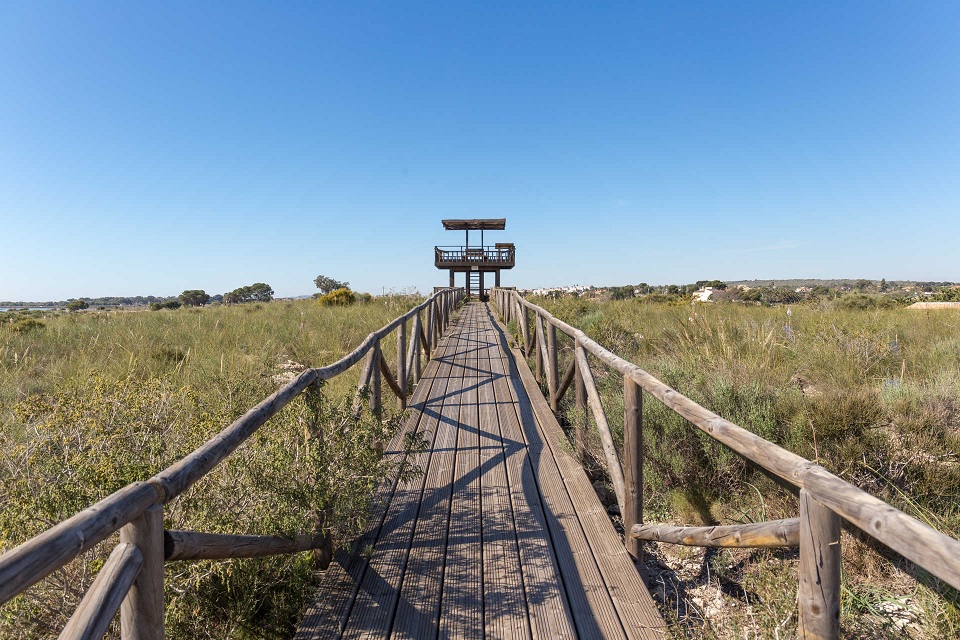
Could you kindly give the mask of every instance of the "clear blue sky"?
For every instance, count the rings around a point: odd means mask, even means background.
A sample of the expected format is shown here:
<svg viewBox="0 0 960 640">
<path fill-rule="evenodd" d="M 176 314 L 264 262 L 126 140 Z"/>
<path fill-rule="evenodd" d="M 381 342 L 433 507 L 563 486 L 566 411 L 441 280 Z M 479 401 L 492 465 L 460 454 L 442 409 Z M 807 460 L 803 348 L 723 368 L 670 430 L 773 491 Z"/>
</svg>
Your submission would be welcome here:
<svg viewBox="0 0 960 640">
<path fill-rule="evenodd" d="M 433 244 L 461 244 L 462 234 L 442 231 L 441 217 L 507 217 L 507 230 L 487 237 L 518 244 L 518 265 L 503 281 L 523 287 L 566 284 L 683 283 L 697 280 L 795 277 L 960 280 L 960 2 L 454 3 L 4 2 L 0 11 L 0 299 L 59 299 L 77 296 L 175 294 L 192 287 L 216 294 L 257 281 L 269 282 L 279 295 L 311 294 L 318 273 L 348 280 L 359 290 L 429 288 L 448 279 L 431 264 Z"/>
</svg>

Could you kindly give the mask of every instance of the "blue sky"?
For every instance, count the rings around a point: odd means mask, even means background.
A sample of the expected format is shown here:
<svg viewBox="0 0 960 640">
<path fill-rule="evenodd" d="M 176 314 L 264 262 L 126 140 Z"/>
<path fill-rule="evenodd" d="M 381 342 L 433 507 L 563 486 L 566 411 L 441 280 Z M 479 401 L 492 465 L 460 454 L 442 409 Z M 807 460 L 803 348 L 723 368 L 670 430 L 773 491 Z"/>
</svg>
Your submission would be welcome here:
<svg viewBox="0 0 960 640">
<path fill-rule="evenodd" d="M 507 231 L 488 234 L 487 240 L 516 242 L 518 266 L 503 281 L 523 287 L 570 284 L 683 283 L 697 280 L 804 277 L 960 280 L 960 2 L 870 2 L 779 3 L 365 3 L 29 2 L 0 4 L 0 299 L 59 299 L 79 296 L 173 294 L 197 287 L 216 294 L 257 281 L 269 282 L 279 295 L 311 294 L 318 273 L 348 280 L 359 290 L 430 288 L 447 280 L 432 264 L 433 244 L 461 244 L 462 234 L 442 231 L 440 218 L 507 217 Z"/>
</svg>

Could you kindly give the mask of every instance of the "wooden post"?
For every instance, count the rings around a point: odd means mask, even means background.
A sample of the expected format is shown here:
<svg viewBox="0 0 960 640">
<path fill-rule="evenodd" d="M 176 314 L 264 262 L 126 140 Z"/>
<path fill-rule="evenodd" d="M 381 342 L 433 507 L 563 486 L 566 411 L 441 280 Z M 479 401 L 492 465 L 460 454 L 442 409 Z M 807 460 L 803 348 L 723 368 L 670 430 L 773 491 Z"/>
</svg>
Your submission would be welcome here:
<svg viewBox="0 0 960 640">
<path fill-rule="evenodd" d="M 548 372 L 548 390 L 551 410 L 556 412 L 558 408 L 558 389 L 557 338 L 557 333 L 556 328 L 553 324 L 548 322 L 546 326 L 547 334 Z"/>
<path fill-rule="evenodd" d="M 120 529 L 120 542 L 132 544 L 138 548 L 142 557 L 142 565 L 139 573 L 121 605 L 121 640 L 164 640 L 164 542 L 163 505 L 154 505 Z"/>
<path fill-rule="evenodd" d="M 525 356 L 530 353 L 531 345 L 529 327 L 529 310 L 526 306 L 522 306 L 521 319 L 521 326 Z"/>
<path fill-rule="evenodd" d="M 535 375 L 538 383 L 543 381 L 544 356 L 545 358 L 544 350 L 540 346 L 544 343 L 542 335 L 542 322 L 539 313 L 535 312 L 534 325 L 535 340 L 537 345 L 535 361 L 536 366 L 535 371 Z"/>
<path fill-rule="evenodd" d="M 411 337 L 411 343 L 414 351 L 413 364 L 413 379 L 415 383 L 418 383 L 421 377 L 421 351 L 419 343 L 422 330 L 421 312 L 418 311 L 415 318 L 413 331 Z"/>
<path fill-rule="evenodd" d="M 381 364 L 382 354 L 380 341 L 378 338 L 371 349 L 372 364 L 370 391 L 370 408 L 373 415 L 380 419 L 382 412 L 381 379 L 382 381 Z"/>
<path fill-rule="evenodd" d="M 500 269 L 496 269 L 498 270 L 495 270 L 495 285 L 496 287 L 500 287 Z"/>
<path fill-rule="evenodd" d="M 479 288 L 478 297 L 481 302 L 484 298 L 484 271 L 480 270 L 479 273 Z"/>
<path fill-rule="evenodd" d="M 408 384 L 408 376 L 406 368 L 405 348 L 406 346 L 406 331 L 407 323 L 405 318 L 397 328 L 397 362 L 396 381 L 401 392 L 398 398 L 398 405 L 401 411 L 406 408 L 406 399 Z"/>
<path fill-rule="evenodd" d="M 575 426 L 575 432 L 574 437 L 576 446 L 578 451 L 584 451 L 586 446 L 585 435 L 588 421 L 587 414 L 587 393 L 582 373 L 579 366 L 579 358 L 576 353 L 584 349 L 578 341 L 575 345 L 575 352 L 574 356 L 577 363 L 575 369 L 575 381 L 574 379 L 576 402 L 576 407 L 583 412 L 583 417 Z"/>
<path fill-rule="evenodd" d="M 628 376 L 623 377 L 624 392 L 624 456 L 623 460 L 625 488 L 625 510 L 623 515 L 624 529 L 629 532 L 634 525 L 643 523 L 643 473 L 642 406 L 642 389 Z M 640 540 L 626 536 L 626 546 L 628 551 L 637 561 L 642 560 L 641 553 L 642 546 Z"/>
<path fill-rule="evenodd" d="M 435 299 L 431 306 L 432 314 L 432 325 L 431 350 L 436 349 L 439 343 L 439 339 L 442 334 L 442 328 L 440 325 L 441 321 L 439 309 L 439 304 L 436 299 Z"/>
<path fill-rule="evenodd" d="M 839 637 L 841 547 L 840 542 L 840 517 L 809 495 L 805 489 L 800 489 L 800 579 L 798 592 L 800 637 L 815 639 L 834 639 Z"/>
<path fill-rule="evenodd" d="M 450 268 L 449 275 L 449 284 L 450 288 L 453 288 L 454 286 L 455 281 L 454 276 L 454 270 Z"/>
</svg>

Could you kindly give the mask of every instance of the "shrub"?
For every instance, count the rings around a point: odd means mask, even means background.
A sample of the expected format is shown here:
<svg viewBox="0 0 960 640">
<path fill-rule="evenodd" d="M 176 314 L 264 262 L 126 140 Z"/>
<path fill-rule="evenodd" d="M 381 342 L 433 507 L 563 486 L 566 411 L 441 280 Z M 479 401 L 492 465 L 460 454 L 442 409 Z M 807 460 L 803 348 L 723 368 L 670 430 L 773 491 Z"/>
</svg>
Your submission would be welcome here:
<svg viewBox="0 0 960 640">
<path fill-rule="evenodd" d="M 151 310 L 156 311 L 166 309 L 177 309 L 181 306 L 181 302 L 176 299 L 172 299 L 164 302 L 152 302 L 149 306 Z"/>
<path fill-rule="evenodd" d="M 0 449 L 6 453 L 0 472 L 0 549 L 9 549 L 132 482 L 146 479 L 201 445 L 239 413 L 236 407 L 179 384 L 174 374 L 144 379 L 131 376 L 117 381 L 94 377 L 67 383 L 53 391 L 24 400 L 14 406 L 15 430 L 0 432 Z M 375 445 L 391 438 L 399 423 L 399 414 L 381 422 L 366 412 L 358 419 L 350 407 L 351 396 L 338 403 L 324 397 L 317 386 L 286 407 L 238 450 L 165 509 L 165 527 L 218 533 L 287 535 L 325 530 L 338 545 L 354 535 L 364 520 L 373 488 L 380 478 L 402 472 Z M 166 564 L 166 631 L 171 638 L 224 637 L 288 638 L 313 589 L 314 571 L 309 553 L 253 560 Z M 108 541 L 76 559 L 0 609 L 0 637 L 45 637 L 64 624 L 101 566 L 112 543 Z M 237 381 L 240 407 L 254 403 L 256 391 Z M 235 636 L 236 629 L 258 630 L 255 634 Z M 13 437 L 12 432 L 31 433 L 28 439 Z M 407 477 L 417 469 L 402 470 Z M 419 444 L 410 439 L 408 449 Z"/>
<path fill-rule="evenodd" d="M 12 325 L 11 328 L 14 332 L 24 333 L 38 329 L 41 329 L 45 327 L 45 323 L 39 320 L 28 317 L 16 320 Z"/>
<path fill-rule="evenodd" d="M 320 296 L 317 299 L 320 304 L 327 306 L 348 306 L 354 304 L 357 298 L 356 294 L 348 288 L 340 288 Z"/>
</svg>

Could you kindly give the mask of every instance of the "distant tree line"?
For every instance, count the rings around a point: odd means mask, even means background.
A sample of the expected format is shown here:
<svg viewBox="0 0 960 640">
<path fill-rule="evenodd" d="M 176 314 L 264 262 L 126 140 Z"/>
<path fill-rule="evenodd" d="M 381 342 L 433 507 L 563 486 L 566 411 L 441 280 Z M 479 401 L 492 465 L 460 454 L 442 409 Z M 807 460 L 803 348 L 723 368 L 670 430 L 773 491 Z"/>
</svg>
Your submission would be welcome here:
<svg viewBox="0 0 960 640">
<path fill-rule="evenodd" d="M 960 286 L 947 282 L 892 281 L 860 279 L 838 280 L 754 280 L 733 284 L 718 280 L 700 280 L 691 284 L 650 285 L 643 282 L 636 285 L 623 285 L 600 288 L 592 287 L 581 294 L 573 293 L 568 295 L 600 296 L 615 300 L 636 298 L 643 302 L 676 302 L 691 301 L 693 293 L 707 288 L 712 289 L 710 301 L 771 305 L 795 304 L 806 301 L 831 300 L 842 307 L 855 308 L 883 308 L 910 303 L 918 299 L 938 301 L 960 301 Z M 560 298 L 568 294 L 559 289 L 546 292 L 547 297 Z"/>
</svg>

